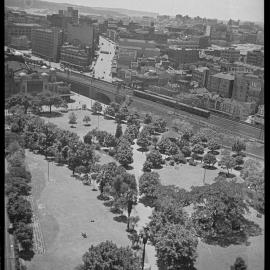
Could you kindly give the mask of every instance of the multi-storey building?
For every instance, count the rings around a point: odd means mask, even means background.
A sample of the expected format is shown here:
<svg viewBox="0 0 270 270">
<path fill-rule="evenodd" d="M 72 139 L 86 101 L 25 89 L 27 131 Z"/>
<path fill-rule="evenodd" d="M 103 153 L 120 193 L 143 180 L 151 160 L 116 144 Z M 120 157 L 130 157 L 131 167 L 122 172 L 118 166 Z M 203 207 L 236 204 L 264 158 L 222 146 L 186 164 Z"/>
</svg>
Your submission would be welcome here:
<svg viewBox="0 0 270 270">
<path fill-rule="evenodd" d="M 255 124 L 259 124 L 264 125 L 264 105 L 260 105 L 258 108 L 258 110 L 256 114 L 255 115 L 254 120 Z"/>
<path fill-rule="evenodd" d="M 230 73 L 218 73 L 209 77 L 207 89 L 208 87 L 209 91 L 218 93 L 221 96 L 227 98 L 231 98 L 232 96 L 234 80 L 234 75 L 228 74 Z"/>
<path fill-rule="evenodd" d="M 89 66 L 90 62 L 89 52 L 86 50 L 79 47 L 80 46 L 68 45 L 66 44 L 61 47 L 60 56 L 60 62 L 69 67 L 81 70 L 87 70 L 88 66 Z"/>
<path fill-rule="evenodd" d="M 199 61 L 199 50 L 197 49 L 191 49 L 179 48 L 175 46 L 170 46 L 168 50 L 168 54 L 169 60 L 173 63 L 175 67 L 179 67 L 181 65 L 193 63 L 195 63 Z"/>
<path fill-rule="evenodd" d="M 261 91 L 263 91 L 264 87 L 264 83 L 263 79 L 258 76 L 251 74 L 236 74 L 235 77 L 234 85 L 233 90 L 233 94 L 232 96 L 235 100 L 245 102 L 254 102 L 259 103 L 261 98 Z"/>
<path fill-rule="evenodd" d="M 32 30 L 42 27 L 38 24 L 28 23 L 10 23 L 6 25 L 8 35 L 11 37 L 14 36 L 26 36 L 30 41 L 31 39 Z"/>
<path fill-rule="evenodd" d="M 10 46 L 16 49 L 22 50 L 26 50 L 29 49 L 30 45 L 30 42 L 26 36 L 14 36 L 12 37 L 11 38 L 11 42 Z"/>
<path fill-rule="evenodd" d="M 200 87 L 205 87 L 207 83 L 209 74 L 209 68 L 205 67 L 201 67 L 194 69 L 192 72 L 192 80 L 196 81 L 198 82 Z"/>
<path fill-rule="evenodd" d="M 233 48 L 228 48 L 230 49 L 221 50 L 221 58 L 225 59 L 230 62 L 232 63 L 239 60 L 240 56 L 240 50 L 237 50 Z"/>
<path fill-rule="evenodd" d="M 57 28 L 52 28 L 50 29 L 34 29 L 32 32 L 32 53 L 41 57 L 49 60 L 50 61 L 58 62 L 60 54 L 60 48 L 63 42 L 63 31 Z"/>
<path fill-rule="evenodd" d="M 246 63 L 251 65 L 258 66 L 264 66 L 264 53 L 260 50 L 252 50 L 254 51 L 249 51 L 247 52 L 247 56 Z"/>
</svg>

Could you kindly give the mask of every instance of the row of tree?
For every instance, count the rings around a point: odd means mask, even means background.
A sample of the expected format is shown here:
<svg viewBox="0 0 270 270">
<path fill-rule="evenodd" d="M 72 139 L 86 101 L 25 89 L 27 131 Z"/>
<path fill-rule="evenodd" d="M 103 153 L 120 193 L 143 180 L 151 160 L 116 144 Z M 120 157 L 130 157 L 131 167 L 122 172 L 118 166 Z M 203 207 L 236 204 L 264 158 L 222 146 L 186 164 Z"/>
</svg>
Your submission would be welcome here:
<svg viewBox="0 0 270 270">
<path fill-rule="evenodd" d="M 23 250 L 27 252 L 32 251 L 33 247 L 33 229 L 31 225 L 32 221 L 32 210 L 30 202 L 25 198 L 31 194 L 31 174 L 26 170 L 25 163 L 25 157 L 24 150 L 17 140 L 11 138 L 14 138 L 11 133 L 5 135 L 10 139 L 7 148 L 7 153 L 6 157 L 8 164 L 8 172 L 5 176 L 5 192 L 8 198 L 7 207 L 7 211 L 10 221 L 13 225 L 13 231 L 16 240 L 18 240 Z"/>
</svg>

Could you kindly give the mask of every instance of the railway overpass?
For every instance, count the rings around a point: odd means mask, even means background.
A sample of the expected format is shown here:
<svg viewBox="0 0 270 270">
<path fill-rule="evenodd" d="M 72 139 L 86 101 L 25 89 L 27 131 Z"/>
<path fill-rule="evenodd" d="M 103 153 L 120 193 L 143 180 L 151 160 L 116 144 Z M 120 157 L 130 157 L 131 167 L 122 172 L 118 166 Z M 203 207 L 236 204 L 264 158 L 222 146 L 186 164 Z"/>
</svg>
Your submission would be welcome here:
<svg viewBox="0 0 270 270">
<path fill-rule="evenodd" d="M 120 86 L 101 80 L 97 79 L 78 73 L 70 71 L 68 72 L 61 72 L 57 71 L 56 74 L 57 80 L 65 81 L 71 85 L 71 90 L 77 93 L 90 98 L 97 100 L 106 104 L 108 104 L 113 101 L 117 102 L 121 102 L 123 100 L 128 96 L 132 96 L 133 92 L 132 89 L 126 87 Z"/>
</svg>

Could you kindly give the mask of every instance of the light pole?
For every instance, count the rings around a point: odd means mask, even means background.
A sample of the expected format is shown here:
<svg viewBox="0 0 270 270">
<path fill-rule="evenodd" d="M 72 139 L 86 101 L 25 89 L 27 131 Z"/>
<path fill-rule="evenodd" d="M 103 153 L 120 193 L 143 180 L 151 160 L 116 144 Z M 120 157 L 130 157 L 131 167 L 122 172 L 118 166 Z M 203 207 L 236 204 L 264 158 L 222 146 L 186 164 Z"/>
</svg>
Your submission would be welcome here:
<svg viewBox="0 0 270 270">
<path fill-rule="evenodd" d="M 144 227 L 143 230 L 143 231 L 140 236 L 141 236 L 141 237 L 143 241 L 143 247 L 142 262 L 142 270 L 144 270 L 145 253 L 145 247 L 147 243 L 149 236 L 149 229 L 148 227 Z"/>
</svg>

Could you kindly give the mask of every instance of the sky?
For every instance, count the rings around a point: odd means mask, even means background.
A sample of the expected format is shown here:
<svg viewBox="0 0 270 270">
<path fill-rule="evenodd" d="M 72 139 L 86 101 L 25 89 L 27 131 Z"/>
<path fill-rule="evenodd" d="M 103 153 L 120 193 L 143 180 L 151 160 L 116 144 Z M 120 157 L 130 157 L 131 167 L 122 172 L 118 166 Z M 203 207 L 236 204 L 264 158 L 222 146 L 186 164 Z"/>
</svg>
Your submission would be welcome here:
<svg viewBox="0 0 270 270">
<path fill-rule="evenodd" d="M 139 10 L 159 13 L 161 15 L 170 15 L 175 16 L 176 14 L 187 15 L 193 17 L 197 16 L 209 18 L 216 18 L 221 20 L 238 19 L 245 21 L 264 22 L 264 0 L 45 0 L 45 1 L 61 3 L 68 3 L 93 7 L 100 7 L 123 8 L 133 10 Z"/>
</svg>

